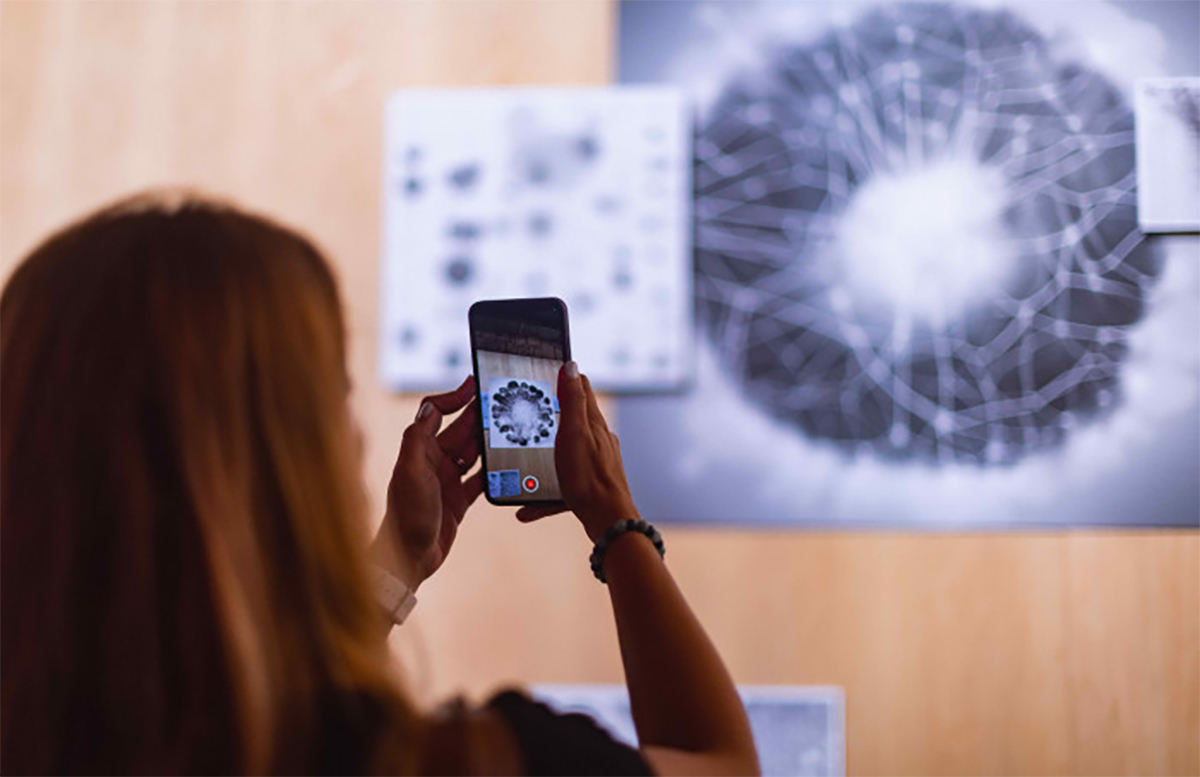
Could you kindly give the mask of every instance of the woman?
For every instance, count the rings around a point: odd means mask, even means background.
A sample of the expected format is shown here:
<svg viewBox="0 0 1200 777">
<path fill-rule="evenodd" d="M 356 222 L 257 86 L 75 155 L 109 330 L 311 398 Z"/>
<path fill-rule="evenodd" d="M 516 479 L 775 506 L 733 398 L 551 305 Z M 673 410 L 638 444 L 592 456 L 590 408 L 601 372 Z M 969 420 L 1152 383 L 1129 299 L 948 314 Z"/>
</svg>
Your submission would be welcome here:
<svg viewBox="0 0 1200 777">
<path fill-rule="evenodd" d="M 369 543 L 357 428 L 349 410 L 344 325 L 334 276 L 317 250 L 302 236 L 266 220 L 202 199 L 141 196 L 110 207 L 50 237 L 15 270 L 0 301 L 0 757 L 4 773 L 575 773 L 746 774 L 759 769 L 746 717 L 727 672 L 645 534 L 618 534 L 603 556 L 641 749 L 625 748 L 580 716 L 560 716 L 518 694 L 504 693 L 477 710 L 457 704 L 428 717 L 416 709 L 390 670 L 371 568 L 376 565 L 414 590 L 440 566 L 451 548 L 458 523 L 480 492 L 480 476 L 462 477 L 478 456 L 472 383 L 426 400 L 403 438 L 379 535 Z M 569 364 L 560 377 L 561 426 L 555 456 L 566 503 L 593 540 L 637 512 L 625 483 L 616 437 L 609 432 L 586 378 Z M 442 416 L 467 409 L 442 431 Z M 549 514 L 524 508 L 523 521 Z"/>
</svg>

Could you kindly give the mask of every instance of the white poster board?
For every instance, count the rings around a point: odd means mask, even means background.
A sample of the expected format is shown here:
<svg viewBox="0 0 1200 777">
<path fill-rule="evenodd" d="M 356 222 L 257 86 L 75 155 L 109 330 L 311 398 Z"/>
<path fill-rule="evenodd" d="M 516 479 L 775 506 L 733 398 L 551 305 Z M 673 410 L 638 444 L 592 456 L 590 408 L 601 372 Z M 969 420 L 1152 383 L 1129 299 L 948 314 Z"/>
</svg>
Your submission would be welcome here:
<svg viewBox="0 0 1200 777">
<path fill-rule="evenodd" d="M 405 90 L 395 93 L 387 104 L 380 358 L 381 379 L 393 389 L 417 391 L 455 385 L 470 368 L 467 310 L 478 299 L 557 296 L 568 304 L 573 355 L 599 389 L 640 391 L 679 388 L 691 371 L 690 116 L 678 89 L 635 87 L 631 88 L 524 88 Z"/>
<path fill-rule="evenodd" d="M 1147 78 L 1136 83 L 1135 99 L 1139 224 L 1145 232 L 1200 232 L 1200 77 Z"/>
</svg>

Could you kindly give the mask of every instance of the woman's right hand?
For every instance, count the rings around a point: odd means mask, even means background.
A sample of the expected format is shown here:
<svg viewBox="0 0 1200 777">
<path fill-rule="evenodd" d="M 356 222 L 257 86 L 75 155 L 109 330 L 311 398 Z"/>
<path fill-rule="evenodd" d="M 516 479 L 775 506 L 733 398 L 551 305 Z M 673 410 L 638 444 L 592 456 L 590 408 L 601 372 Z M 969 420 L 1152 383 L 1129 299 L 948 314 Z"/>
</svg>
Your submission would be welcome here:
<svg viewBox="0 0 1200 777">
<path fill-rule="evenodd" d="M 608 429 L 587 377 L 579 374 L 577 365 L 572 361 L 561 367 L 558 378 L 559 426 L 555 444 L 556 471 L 564 500 L 563 504 L 525 506 L 518 510 L 517 517 L 523 522 L 528 522 L 569 509 L 578 517 L 590 539 L 597 541 L 613 523 L 622 519 L 639 517 L 626 481 L 617 436 Z"/>
<path fill-rule="evenodd" d="M 603 557 L 641 752 L 654 774 L 664 775 L 741 775 L 760 774 L 755 744 L 745 709 L 726 667 L 652 544 L 645 539 L 616 541 Z M 555 446 L 556 467 L 565 505 L 527 506 L 518 510 L 518 517 L 525 522 L 570 508 L 577 515 L 591 540 L 598 540 L 615 521 L 638 516 L 624 474 L 617 437 L 609 431 L 586 377 L 580 376 L 573 362 L 560 369 L 558 388 L 560 423 Z"/>
</svg>

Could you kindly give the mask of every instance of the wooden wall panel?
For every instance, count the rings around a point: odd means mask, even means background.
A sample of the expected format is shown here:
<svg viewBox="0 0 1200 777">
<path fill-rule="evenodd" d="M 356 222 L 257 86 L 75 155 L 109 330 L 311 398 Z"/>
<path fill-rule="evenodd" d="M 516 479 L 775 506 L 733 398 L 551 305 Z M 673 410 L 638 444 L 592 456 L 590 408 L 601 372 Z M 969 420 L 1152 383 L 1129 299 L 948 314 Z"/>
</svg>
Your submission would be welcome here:
<svg viewBox="0 0 1200 777">
<path fill-rule="evenodd" d="M 1063 669 L 1071 703 L 1072 738 L 1076 767 L 1082 773 L 1161 774 L 1197 773 L 1200 769 L 1200 669 L 1197 658 L 1200 594 L 1197 571 L 1200 546 L 1194 534 L 1170 542 L 1139 534 L 1101 536 L 1079 535 L 1066 541 L 1064 575 L 1066 584 L 1065 619 L 1068 634 Z"/>
<path fill-rule="evenodd" d="M 611 71 L 615 9 L 604 0 L 560 2 L 6 2 L 0 3 L 0 277 L 49 230 L 113 197 L 155 184 L 185 184 L 227 195 L 304 228 L 331 253 L 341 274 L 351 322 L 355 406 L 368 436 L 367 480 L 379 506 L 401 432 L 420 398 L 384 393 L 375 376 L 383 99 L 404 85 L 585 84 L 606 82 Z M 1172 532 L 927 535 L 748 532 L 667 528 L 670 564 L 741 683 L 828 683 L 846 688 L 850 771 L 856 774 L 1194 774 L 1200 771 L 1200 536 Z M 454 552 L 442 571 L 421 590 L 421 606 L 393 640 L 417 697 L 429 703 L 457 691 L 477 696 L 506 682 L 618 682 L 622 674 L 604 589 L 590 578 L 587 540 L 568 517 L 519 527 L 508 512 L 481 504 L 470 511 Z"/>
</svg>

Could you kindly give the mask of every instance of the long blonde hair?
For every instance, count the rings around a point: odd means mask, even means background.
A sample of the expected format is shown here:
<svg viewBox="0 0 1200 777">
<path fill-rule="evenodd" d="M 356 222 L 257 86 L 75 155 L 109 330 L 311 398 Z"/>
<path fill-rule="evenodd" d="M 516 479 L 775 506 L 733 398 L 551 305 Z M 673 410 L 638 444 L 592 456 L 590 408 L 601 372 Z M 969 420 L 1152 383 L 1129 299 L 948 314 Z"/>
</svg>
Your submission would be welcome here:
<svg viewBox="0 0 1200 777">
<path fill-rule="evenodd" d="M 347 403 L 344 324 L 334 275 L 313 244 L 289 229 L 222 204 L 194 197 L 142 195 L 103 209 L 45 240 L 14 272 L 0 300 L 0 754 L 4 772 L 313 772 L 329 751 L 327 720 L 347 716 L 367 747 L 360 769 L 414 772 L 422 723 L 389 672 L 380 612 L 369 590 L 363 561 L 367 528 L 360 465 Z"/>
</svg>

